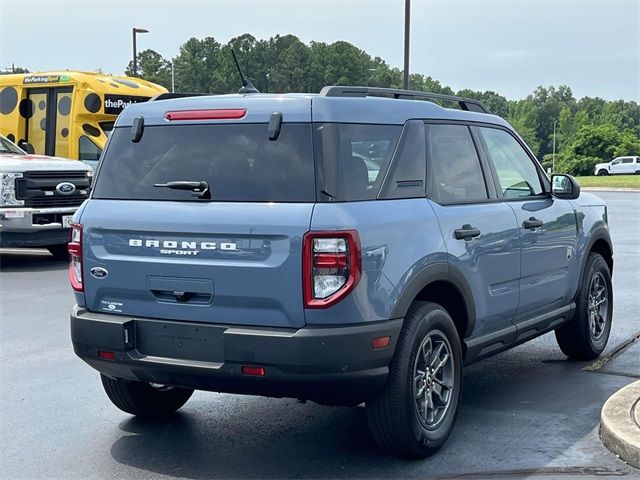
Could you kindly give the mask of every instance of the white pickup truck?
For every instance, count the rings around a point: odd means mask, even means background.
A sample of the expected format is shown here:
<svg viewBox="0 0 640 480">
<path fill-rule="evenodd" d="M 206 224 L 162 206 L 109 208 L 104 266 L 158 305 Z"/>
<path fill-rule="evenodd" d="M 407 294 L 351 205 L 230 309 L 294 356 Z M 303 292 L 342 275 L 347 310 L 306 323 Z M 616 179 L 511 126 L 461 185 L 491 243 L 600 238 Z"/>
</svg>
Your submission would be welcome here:
<svg viewBox="0 0 640 480">
<path fill-rule="evenodd" d="M 71 219 L 78 207 L 88 198 L 91 186 L 92 168 L 80 161 L 26 153 L 6 138 L 0 135 L 0 247 L 31 247 L 46 248 L 54 255 L 64 259 L 67 255 L 66 247 Z"/>
<path fill-rule="evenodd" d="M 626 156 L 624 157 L 618 157 L 610 162 L 597 164 L 594 169 L 594 174 L 598 176 L 620 174 L 640 174 L 640 156 Z"/>
</svg>

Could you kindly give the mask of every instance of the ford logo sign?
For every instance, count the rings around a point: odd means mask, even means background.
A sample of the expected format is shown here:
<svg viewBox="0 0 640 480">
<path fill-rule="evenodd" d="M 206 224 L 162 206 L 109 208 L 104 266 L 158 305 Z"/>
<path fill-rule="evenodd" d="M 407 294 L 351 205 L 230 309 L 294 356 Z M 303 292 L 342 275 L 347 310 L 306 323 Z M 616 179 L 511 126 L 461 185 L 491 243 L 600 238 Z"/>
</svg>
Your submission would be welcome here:
<svg viewBox="0 0 640 480">
<path fill-rule="evenodd" d="M 108 275 L 108 271 L 104 268 L 100 267 L 94 267 L 90 269 L 90 271 L 91 275 L 96 278 L 100 279 L 104 278 Z"/>
<path fill-rule="evenodd" d="M 76 191 L 76 187 L 73 183 L 69 182 L 60 182 L 56 187 L 56 191 L 64 195 L 69 195 Z"/>
</svg>

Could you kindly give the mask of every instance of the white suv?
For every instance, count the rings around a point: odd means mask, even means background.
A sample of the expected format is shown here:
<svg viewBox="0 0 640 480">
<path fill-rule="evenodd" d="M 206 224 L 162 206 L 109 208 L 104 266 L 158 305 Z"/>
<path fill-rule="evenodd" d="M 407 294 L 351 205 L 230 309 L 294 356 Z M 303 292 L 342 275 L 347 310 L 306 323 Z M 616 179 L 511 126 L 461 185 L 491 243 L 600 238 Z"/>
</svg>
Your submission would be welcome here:
<svg viewBox="0 0 640 480">
<path fill-rule="evenodd" d="M 595 166 L 594 173 L 596 175 L 623 174 L 640 174 L 640 156 L 625 156 L 623 157 L 617 157 L 612 161 L 608 163 L 600 163 Z"/>
</svg>

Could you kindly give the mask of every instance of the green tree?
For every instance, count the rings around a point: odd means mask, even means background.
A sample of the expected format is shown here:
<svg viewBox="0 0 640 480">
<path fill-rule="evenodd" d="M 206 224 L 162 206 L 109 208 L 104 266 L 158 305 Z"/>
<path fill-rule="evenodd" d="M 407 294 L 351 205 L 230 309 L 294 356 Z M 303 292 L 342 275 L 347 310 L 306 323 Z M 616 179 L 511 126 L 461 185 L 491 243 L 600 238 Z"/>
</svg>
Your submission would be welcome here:
<svg viewBox="0 0 640 480">
<path fill-rule="evenodd" d="M 270 67 L 268 71 L 268 76 L 269 88 L 274 91 L 283 92 L 300 92 L 310 91 L 312 82 L 309 73 L 311 69 L 312 57 L 309 47 L 302 42 L 299 38 L 293 35 L 279 36 L 278 35 L 269 40 L 267 47 L 267 60 Z"/>
<path fill-rule="evenodd" d="M 558 121 L 556 129 L 556 151 L 558 152 L 569 147 L 574 140 L 579 129 L 583 126 L 588 124 L 589 120 L 587 112 L 583 110 L 579 110 L 574 114 L 571 109 L 564 107 L 561 110 L 558 116 Z"/>
<path fill-rule="evenodd" d="M 373 58 L 365 51 L 346 41 L 337 41 L 330 44 L 312 41 L 307 45 L 294 35 L 276 35 L 268 39 L 258 39 L 247 33 L 231 39 L 228 43 L 223 45 L 210 36 L 202 39 L 191 38 L 181 45 L 175 63 L 176 91 L 200 93 L 232 93 L 239 89 L 241 82 L 231 55 L 231 48 L 235 51 L 245 76 L 262 92 L 317 92 L 326 85 L 366 85 L 402 89 L 403 81 L 402 69 L 388 65 L 380 56 Z M 553 126 L 556 121 L 556 148 L 558 164 L 563 168 L 586 171 L 591 163 L 599 159 L 610 159 L 613 155 L 639 154 L 638 139 L 640 135 L 640 107 L 636 101 L 609 101 L 595 97 L 585 97 L 577 101 L 568 85 L 540 87 L 524 99 L 508 100 L 497 92 L 466 89 L 458 91 L 458 95 L 481 100 L 491 112 L 507 119 L 538 157 L 549 164 L 553 143 Z M 170 66 L 168 61 L 152 50 L 146 50 L 138 55 L 140 76 L 149 80 L 170 87 Z M 454 91 L 434 78 L 414 72 L 409 78 L 409 89 L 453 95 Z M 456 108 L 455 104 L 446 103 L 442 106 Z M 131 63 L 126 72 L 131 73 Z"/>
<path fill-rule="evenodd" d="M 487 91 L 481 92 L 468 89 L 464 89 L 457 92 L 458 97 L 459 96 L 475 99 L 482 101 L 485 106 L 491 113 L 503 117 L 507 117 L 509 113 L 509 102 L 505 97 L 493 91 Z"/>
<path fill-rule="evenodd" d="M 633 154 L 640 152 L 640 139 L 632 129 L 622 130 L 611 124 L 592 125 L 588 124 L 580 127 L 570 147 L 562 151 L 557 162 L 557 170 L 578 175 L 591 175 L 596 164 L 604 161 L 608 161 L 617 156 Z"/>
<path fill-rule="evenodd" d="M 573 142 L 569 149 L 570 153 L 575 156 L 589 156 L 599 158 L 603 160 L 608 159 L 612 159 L 615 155 L 616 147 L 618 147 L 620 139 L 620 132 L 613 124 L 603 124 L 601 125 L 587 125 L 583 126 L 579 129 Z"/>
<path fill-rule="evenodd" d="M 171 62 L 165 59 L 157 52 L 151 49 L 147 49 L 137 54 L 137 63 L 138 61 L 137 72 L 139 77 L 151 82 L 161 85 L 169 89 L 171 88 Z M 134 76 L 133 67 L 133 61 L 130 61 L 125 73 L 127 76 Z"/>
<path fill-rule="evenodd" d="M 180 47 L 178 56 L 174 60 L 176 90 L 180 92 L 207 93 L 226 93 L 226 78 L 222 76 L 220 56 L 221 44 L 211 37 L 207 37 L 201 40 L 192 37 Z"/>
<path fill-rule="evenodd" d="M 509 103 L 509 112 L 507 118 L 508 121 L 520 135 L 535 154 L 540 157 L 544 155 L 540 151 L 540 141 L 537 135 L 536 126 L 537 128 L 537 118 L 538 110 L 535 104 L 527 100 L 521 100 Z"/>
<path fill-rule="evenodd" d="M 571 90 L 567 85 L 560 85 L 557 89 L 553 86 L 547 87 L 540 86 L 530 95 L 525 99 L 535 106 L 536 124 L 536 133 L 537 137 L 540 142 L 540 155 L 542 156 L 552 151 L 553 131 L 553 123 L 557 119 L 562 108 L 566 107 L 574 111 L 576 107 L 576 102 Z"/>
<path fill-rule="evenodd" d="M 640 153 L 640 138 L 632 129 L 628 129 L 621 132 L 620 133 L 617 144 L 613 151 L 613 155 L 617 157 L 618 156 L 637 155 Z"/>
</svg>

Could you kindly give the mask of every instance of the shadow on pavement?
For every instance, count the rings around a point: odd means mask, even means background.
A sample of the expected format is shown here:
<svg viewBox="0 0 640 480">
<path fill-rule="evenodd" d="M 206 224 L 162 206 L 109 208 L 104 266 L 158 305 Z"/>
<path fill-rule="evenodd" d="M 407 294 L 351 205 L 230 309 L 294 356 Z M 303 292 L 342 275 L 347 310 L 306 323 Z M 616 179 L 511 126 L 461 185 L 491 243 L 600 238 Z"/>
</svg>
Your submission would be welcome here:
<svg viewBox="0 0 640 480">
<path fill-rule="evenodd" d="M 0 249 L 0 271 L 7 272 L 18 272 L 62 270 L 68 267 L 68 259 L 60 259 L 55 257 L 45 250 L 33 250 L 25 249 L 21 250 L 15 249 L 8 250 L 4 249 Z"/>
<path fill-rule="evenodd" d="M 300 477 L 443 478 L 466 474 L 508 472 L 516 478 L 528 476 L 537 465 L 546 465 L 545 474 L 567 474 L 575 468 L 587 469 L 597 468 L 600 474 L 623 475 L 627 468 L 603 450 L 597 438 L 600 408 L 607 397 L 629 379 L 582 371 L 584 364 L 576 362 L 542 362 L 562 358 L 553 348 L 545 347 L 541 351 L 511 351 L 467 368 L 462 401 L 456 426 L 447 444 L 433 457 L 419 461 L 384 456 L 369 435 L 364 408 L 331 408 L 309 404 L 301 405 L 295 401 L 209 394 L 200 394 L 180 412 L 162 424 L 152 424 L 133 418 L 122 421 L 119 428 L 126 433 L 111 446 L 111 455 L 119 463 L 166 476 L 194 478 L 296 478 Z M 564 461 L 570 449 L 572 462 Z"/>
</svg>

